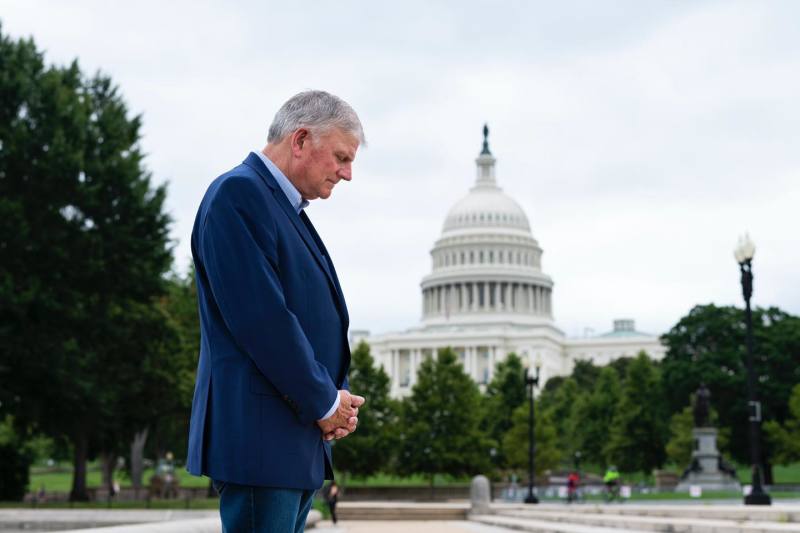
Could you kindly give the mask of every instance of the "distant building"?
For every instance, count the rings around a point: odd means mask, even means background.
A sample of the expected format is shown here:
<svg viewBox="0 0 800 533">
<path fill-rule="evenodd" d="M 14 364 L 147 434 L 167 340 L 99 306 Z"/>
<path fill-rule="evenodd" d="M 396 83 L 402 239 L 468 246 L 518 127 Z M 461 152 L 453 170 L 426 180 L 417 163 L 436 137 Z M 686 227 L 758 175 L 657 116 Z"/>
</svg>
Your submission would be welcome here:
<svg viewBox="0 0 800 533">
<path fill-rule="evenodd" d="M 417 369 L 424 358 L 434 356 L 438 348 L 451 347 L 459 355 L 466 371 L 481 385 L 491 380 L 495 364 L 514 351 L 532 366 L 539 360 L 542 365 L 542 379 L 570 373 L 576 360 L 590 360 L 600 366 L 622 356 L 634 356 L 642 349 L 655 359 L 663 358 L 665 349 L 656 336 L 636 331 L 632 319 L 615 320 L 613 331 L 597 336 L 569 339 L 554 323 L 552 301 L 553 279 L 542 271 L 542 249 L 532 234 L 526 214 L 519 205 L 496 184 L 495 161 L 488 147 L 488 129 L 484 128 L 483 148 L 477 159 L 477 180 L 467 195 L 456 203 L 447 214 L 441 235 L 431 251 L 432 271 L 422 279 L 422 320 L 419 326 L 403 331 L 372 336 L 365 330 L 352 330 L 351 344 L 364 340 L 370 344 L 374 358 L 391 376 L 391 392 L 396 398 L 408 394 L 416 379 Z"/>
</svg>

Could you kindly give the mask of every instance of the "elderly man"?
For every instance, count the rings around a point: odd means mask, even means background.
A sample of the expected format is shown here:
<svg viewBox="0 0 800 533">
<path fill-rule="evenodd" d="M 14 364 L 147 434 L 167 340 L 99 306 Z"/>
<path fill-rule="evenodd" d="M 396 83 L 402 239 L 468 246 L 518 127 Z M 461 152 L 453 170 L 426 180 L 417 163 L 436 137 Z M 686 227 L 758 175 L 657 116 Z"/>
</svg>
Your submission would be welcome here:
<svg viewBox="0 0 800 533">
<path fill-rule="evenodd" d="M 269 130 L 268 143 L 260 153 L 250 153 L 242 164 L 217 178 L 204 195 L 191 236 L 201 322 L 201 346 L 189 433 L 188 469 L 192 474 L 209 476 L 220 494 L 220 511 L 224 532 L 302 532 L 314 491 L 333 475 L 329 440 L 346 436 L 356 428 L 358 411 L 365 399 L 348 393 L 347 374 L 351 358 L 347 339 L 348 313 L 331 257 L 304 210 L 311 199 L 328 198 L 339 180 L 351 181 L 353 160 L 365 137 L 358 116 L 346 102 L 323 91 L 307 91 L 294 96 L 279 109 Z"/>
</svg>

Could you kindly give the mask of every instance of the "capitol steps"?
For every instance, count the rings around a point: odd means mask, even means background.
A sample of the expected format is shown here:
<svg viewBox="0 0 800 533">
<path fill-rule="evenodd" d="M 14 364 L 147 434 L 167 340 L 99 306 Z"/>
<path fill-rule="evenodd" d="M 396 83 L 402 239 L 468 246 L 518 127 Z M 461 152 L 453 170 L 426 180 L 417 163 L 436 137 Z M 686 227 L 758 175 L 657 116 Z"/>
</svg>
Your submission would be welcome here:
<svg viewBox="0 0 800 533">
<path fill-rule="evenodd" d="M 492 515 L 473 515 L 469 519 L 481 523 L 523 531 L 589 531 L 598 533 L 603 530 L 632 532 L 649 531 L 681 533 L 772 533 L 800 532 L 800 506 L 781 508 L 770 508 L 735 506 L 657 505 L 604 506 L 588 505 L 565 506 L 552 504 L 536 506 L 512 506 L 494 505 Z"/>
<path fill-rule="evenodd" d="M 564 522 L 547 519 L 519 518 L 519 517 L 495 515 L 472 515 L 469 520 L 484 524 L 513 530 L 537 533 L 617 533 L 621 530 L 617 528 L 587 525 L 569 522 Z M 626 533 L 645 533 L 645 530 L 638 531 L 630 529 L 626 529 Z"/>
<path fill-rule="evenodd" d="M 389 521 L 400 520 L 457 521 L 466 519 L 469 508 L 468 503 L 428 503 L 388 501 L 384 502 L 340 502 L 337 506 L 337 516 L 339 520 L 346 521 L 352 520 Z"/>
</svg>

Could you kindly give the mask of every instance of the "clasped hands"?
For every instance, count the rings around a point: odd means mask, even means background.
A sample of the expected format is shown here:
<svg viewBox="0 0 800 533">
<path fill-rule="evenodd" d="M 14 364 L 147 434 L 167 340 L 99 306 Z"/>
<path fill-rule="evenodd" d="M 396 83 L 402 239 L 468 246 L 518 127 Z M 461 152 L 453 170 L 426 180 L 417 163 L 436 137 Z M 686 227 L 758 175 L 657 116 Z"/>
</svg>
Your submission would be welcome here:
<svg viewBox="0 0 800 533">
<path fill-rule="evenodd" d="M 360 396 L 350 394 L 348 390 L 339 390 L 340 402 L 336 411 L 329 417 L 323 420 L 317 422 L 326 441 L 343 438 L 355 431 L 358 421 L 358 415 L 359 407 L 365 403 L 365 398 Z"/>
</svg>

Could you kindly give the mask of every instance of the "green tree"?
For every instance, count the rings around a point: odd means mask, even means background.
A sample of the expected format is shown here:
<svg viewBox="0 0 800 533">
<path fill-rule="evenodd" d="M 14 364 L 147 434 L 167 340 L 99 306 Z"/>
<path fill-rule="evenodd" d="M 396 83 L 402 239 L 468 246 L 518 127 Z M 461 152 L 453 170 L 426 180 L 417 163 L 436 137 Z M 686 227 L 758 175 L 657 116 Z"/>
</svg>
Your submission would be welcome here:
<svg viewBox="0 0 800 533">
<path fill-rule="evenodd" d="M 616 371 L 610 365 L 601 368 L 593 388 L 589 394 L 582 395 L 577 401 L 573 423 L 575 439 L 578 448 L 581 452 L 583 460 L 591 464 L 606 466 L 606 460 L 604 448 L 608 440 L 616 410 L 620 397 L 620 380 Z"/>
<path fill-rule="evenodd" d="M 581 391 L 576 381 L 570 376 L 563 380 L 560 386 L 550 391 L 546 390 L 541 393 L 540 399 L 541 407 L 540 412 L 547 414 L 554 423 L 558 437 L 558 443 L 564 457 L 572 457 L 577 448 L 575 433 L 576 429 L 575 424 L 576 419 L 575 412 L 579 398 L 587 392 Z"/>
<path fill-rule="evenodd" d="M 589 391 L 593 390 L 602 368 L 595 365 L 592 361 L 582 360 L 577 360 L 574 365 L 571 375 L 571 377 L 576 383 L 580 391 Z"/>
<path fill-rule="evenodd" d="M 659 371 L 656 364 L 642 351 L 628 366 L 626 378 L 622 386 L 620 399 L 616 409 L 605 453 L 608 460 L 616 464 L 621 471 L 628 472 L 640 471 L 647 474 L 654 468 L 661 467 L 665 459 L 665 446 L 668 434 L 666 405 L 661 387 Z"/>
<path fill-rule="evenodd" d="M 487 386 L 486 395 L 483 427 L 489 436 L 495 444 L 495 454 L 493 458 L 494 465 L 501 468 L 507 466 L 504 450 L 502 444 L 504 436 L 510 429 L 512 425 L 512 415 L 517 408 L 525 402 L 526 396 L 525 372 L 522 361 L 515 353 L 509 353 L 505 359 L 497 363 L 493 378 Z"/>
<path fill-rule="evenodd" d="M 537 476 L 556 467 L 561 459 L 562 453 L 558 443 L 556 427 L 549 412 L 541 409 L 537 400 L 534 409 L 535 420 L 534 429 L 534 464 Z M 512 417 L 512 427 L 504 436 L 502 443 L 504 452 L 510 467 L 517 470 L 527 472 L 529 465 L 529 427 L 530 403 L 526 402 L 514 410 Z"/>
<path fill-rule="evenodd" d="M 793 388 L 789 404 L 790 417 L 787 417 L 784 424 L 781 424 L 776 421 L 768 421 L 765 425 L 765 430 L 768 440 L 773 447 L 775 461 L 780 464 L 788 464 L 793 462 L 800 461 L 800 383 Z"/>
<path fill-rule="evenodd" d="M 390 465 L 396 442 L 394 437 L 396 433 L 398 404 L 389 397 L 390 385 L 390 378 L 383 368 L 375 366 L 369 345 L 362 341 L 353 352 L 349 380 L 350 388 L 353 392 L 366 398 L 366 403 L 359 413 L 359 422 L 357 431 L 346 438 L 335 442 L 334 459 L 338 469 L 354 475 L 367 476 L 382 470 L 386 470 Z"/>
<path fill-rule="evenodd" d="M 32 450 L 20 435 L 14 429 L 11 417 L 7 416 L 5 420 L 0 420 L 0 501 L 19 501 L 23 499 L 29 483 L 29 471 L 33 458 Z"/>
<path fill-rule="evenodd" d="M 76 62 L 66 67 L 46 67 L 32 40 L 14 41 L 0 33 L 0 247 L 3 257 L 0 267 L 0 370 L 2 411 L 14 413 L 16 423 L 58 439 L 69 439 L 74 452 L 73 500 L 86 499 L 86 457 L 108 446 L 109 435 L 123 430 L 119 409 L 138 376 L 134 371 L 144 355 L 159 350 L 171 333 L 150 330 L 161 325 L 151 308 L 164 290 L 164 276 L 171 263 L 168 230 L 169 219 L 164 210 L 165 186 L 154 187 L 144 167 L 139 143 L 140 117 L 130 117 L 120 94 L 107 76 L 84 77 Z M 138 405 L 134 403 L 123 406 L 127 414 Z"/>
<path fill-rule="evenodd" d="M 712 393 L 711 402 L 719 414 L 720 426 L 730 428 L 730 452 L 735 461 L 749 463 L 745 332 L 743 311 L 734 307 L 718 307 L 711 304 L 695 307 L 661 338 L 669 349 L 662 363 L 664 388 L 672 412 L 680 411 L 701 382 L 705 382 Z M 755 343 L 754 368 L 759 377 L 758 385 L 764 419 L 783 422 L 789 414 L 788 407 L 792 387 L 800 381 L 800 319 L 775 308 L 753 310 L 754 339 Z M 770 478 L 769 448 L 765 448 L 767 482 Z"/>
<path fill-rule="evenodd" d="M 489 450 L 492 442 L 479 427 L 481 419 L 481 396 L 477 385 L 464 371 L 452 349 L 447 348 L 439 351 L 438 357 L 425 360 L 420 366 L 411 394 L 403 403 L 401 414 L 399 453 L 397 468 L 400 474 L 421 474 L 428 477 L 432 487 L 435 474 L 441 473 L 456 476 L 477 474 L 487 470 L 489 463 Z"/>
<path fill-rule="evenodd" d="M 611 361 L 608 366 L 612 368 L 617 372 L 620 382 L 624 381 L 627 374 L 628 367 L 634 358 L 630 357 L 621 357 Z"/>
<path fill-rule="evenodd" d="M 200 344 L 200 327 L 194 271 L 191 267 L 185 276 L 174 274 L 167 279 L 167 293 L 158 300 L 156 308 L 160 313 L 161 319 L 175 334 L 160 351 L 154 351 L 152 365 L 143 377 L 141 394 L 150 398 L 153 404 L 143 411 L 149 414 L 148 418 L 140 420 L 139 429 L 147 428 L 150 433 L 151 449 L 155 456 L 161 457 L 168 452 L 173 452 L 176 457 L 183 458 L 188 445 L 188 425 L 195 382 L 195 376 Z"/>
</svg>

